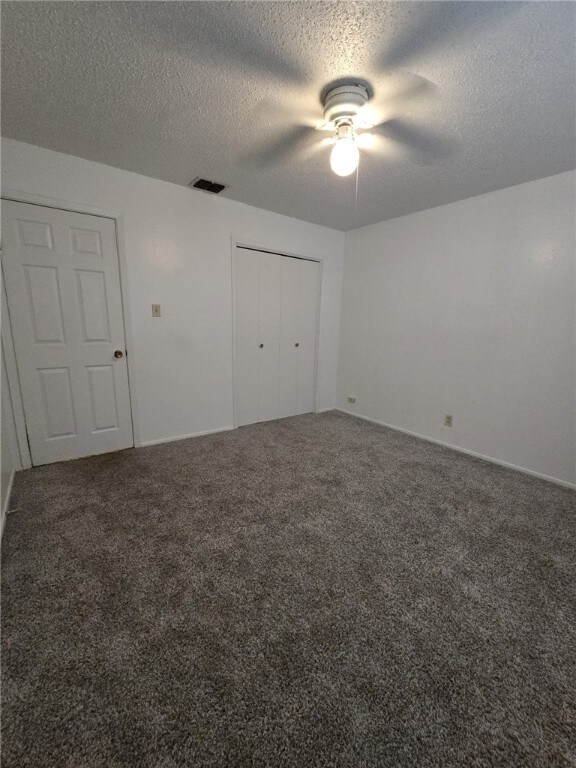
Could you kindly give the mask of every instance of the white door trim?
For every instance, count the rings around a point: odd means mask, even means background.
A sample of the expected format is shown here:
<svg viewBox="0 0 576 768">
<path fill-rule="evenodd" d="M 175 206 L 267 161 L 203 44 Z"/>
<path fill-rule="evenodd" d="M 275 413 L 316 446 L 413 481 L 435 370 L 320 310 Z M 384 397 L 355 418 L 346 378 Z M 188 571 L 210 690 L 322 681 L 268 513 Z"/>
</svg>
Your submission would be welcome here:
<svg viewBox="0 0 576 768">
<path fill-rule="evenodd" d="M 303 259 L 319 263 L 319 275 L 316 322 L 316 345 L 314 367 L 314 412 L 318 412 L 317 404 L 319 400 L 318 385 L 318 367 L 320 331 L 323 264 L 324 256 L 314 253 L 302 251 L 296 253 L 281 247 L 275 247 L 268 242 L 256 242 L 245 238 L 232 235 L 231 240 L 231 271 L 232 293 L 232 354 L 233 376 L 233 428 L 238 428 L 238 400 L 237 377 L 237 329 L 236 314 L 237 306 L 236 283 L 236 256 L 238 247 L 263 251 L 282 256 Z"/>
<path fill-rule="evenodd" d="M 3 273 L 2 274 L 2 292 L 1 299 L 2 303 L 1 318 L 2 337 L 1 342 L 7 377 L 10 403 L 14 419 L 21 468 L 28 469 L 32 467 L 30 451 L 27 437 L 25 416 L 21 394 L 19 375 L 17 365 L 13 338 Z"/>
<path fill-rule="evenodd" d="M 139 448 L 142 444 L 139 427 L 136 379 L 136 365 L 133 334 L 127 286 L 128 267 L 125 248 L 124 213 L 96 207 L 80 203 L 22 191 L 11 188 L 2 188 L 1 199 L 63 210 L 81 214 L 86 214 L 114 220 L 115 224 L 116 240 L 118 259 L 121 302 L 127 353 L 128 384 L 130 396 L 130 406 L 134 446 Z M 19 379 L 15 365 L 15 354 L 12 376 L 7 364 L 7 371 L 16 421 L 16 411 L 21 410 L 23 416 L 24 411 Z M 24 435 L 18 430 L 18 442 L 24 468 L 32 467 L 29 449 L 24 426 Z M 8 312 L 6 312 L 8 333 L 7 337 L 12 343 L 12 328 Z M 30 461 L 29 466 L 25 466 L 25 456 Z M 5 328 L 3 318 L 2 327 Z"/>
</svg>

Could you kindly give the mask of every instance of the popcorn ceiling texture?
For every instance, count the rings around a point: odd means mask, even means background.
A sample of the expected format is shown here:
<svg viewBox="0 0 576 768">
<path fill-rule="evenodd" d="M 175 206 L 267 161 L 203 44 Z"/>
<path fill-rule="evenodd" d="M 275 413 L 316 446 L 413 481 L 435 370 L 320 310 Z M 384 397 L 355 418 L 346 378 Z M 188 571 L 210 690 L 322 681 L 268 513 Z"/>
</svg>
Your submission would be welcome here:
<svg viewBox="0 0 576 768">
<path fill-rule="evenodd" d="M 565 171 L 574 167 L 575 3 L 286 2 L 108 2 L 4 2 L 2 23 L 2 131 L 5 136 L 183 185 L 198 175 L 227 184 L 225 196 L 259 207 L 344 230 Z M 449 144 L 450 152 L 431 158 L 415 157 L 391 139 L 383 156 L 361 156 L 358 209 L 354 210 L 355 178 L 339 179 L 329 170 L 329 148 L 312 151 L 310 141 L 316 142 L 323 134 L 302 135 L 300 153 L 283 152 L 276 142 L 292 132 L 297 122 L 321 118 L 320 90 L 331 79 L 362 75 L 374 85 L 380 116 L 403 119 L 412 131 L 425 129 Z M 436 89 L 398 103 L 392 99 L 412 73 L 428 78 Z M 269 162 L 263 167 L 254 159 L 261 151 Z"/>
<path fill-rule="evenodd" d="M 336 412 L 259 424 L 226 433 L 37 468 L 17 473 L 12 504 L 20 509 L 8 518 L 3 544 L 3 768 L 567 768 L 574 765 L 576 753 L 574 492 Z"/>
</svg>

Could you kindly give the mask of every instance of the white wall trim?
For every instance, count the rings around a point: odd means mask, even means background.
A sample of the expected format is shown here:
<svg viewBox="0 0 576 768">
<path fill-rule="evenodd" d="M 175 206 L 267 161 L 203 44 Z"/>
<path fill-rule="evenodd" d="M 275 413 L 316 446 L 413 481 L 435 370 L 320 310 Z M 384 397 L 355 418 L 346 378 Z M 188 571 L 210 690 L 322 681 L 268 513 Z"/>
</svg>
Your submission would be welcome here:
<svg viewBox="0 0 576 768">
<path fill-rule="evenodd" d="M 224 432 L 235 430 L 235 426 L 226 426 L 224 427 L 175 436 L 162 438 L 143 442 L 140 447 L 144 447 L 167 443 L 214 434 Z"/>
<path fill-rule="evenodd" d="M 10 500 L 14 479 L 16 474 L 16 470 L 13 470 L 11 474 L 6 495 L 6 499 L 1 512 L 0 539 L 2 538 L 9 508 L 10 504 Z"/>
<path fill-rule="evenodd" d="M 127 361 L 128 383 L 130 395 L 131 413 L 134 447 L 138 447 L 142 444 L 140 432 L 140 425 L 137 416 L 139 412 L 138 405 L 136 366 L 135 359 L 135 347 L 128 287 L 128 266 L 125 247 L 125 237 L 124 214 L 117 214 L 115 218 L 116 239 L 118 258 L 121 298 L 127 354 Z"/>
<path fill-rule="evenodd" d="M 41 195 L 11 188 L 2 187 L 2 199 L 65 210 L 108 218 L 117 219 L 120 214 L 116 211 L 112 211 L 108 209 L 99 208 L 85 204 L 79 202 L 56 198 L 49 196 Z"/>
<path fill-rule="evenodd" d="M 276 247 L 271 243 L 256 242 L 232 235 L 231 240 L 231 269 L 232 291 L 232 355 L 233 377 L 233 428 L 238 428 L 238 400 L 237 377 L 237 324 L 236 319 L 237 305 L 236 282 L 236 270 L 237 248 L 241 247 L 249 249 L 263 250 L 280 255 L 297 258 L 301 258 L 317 262 L 319 266 L 316 324 L 316 345 L 314 365 L 314 412 L 317 412 L 317 404 L 319 400 L 319 367 L 321 310 L 323 279 L 323 267 L 324 257 L 316 253 L 303 251 L 296 253 L 280 246 Z"/>
<path fill-rule="evenodd" d="M 27 438 L 26 424 L 21 391 L 19 375 L 16 358 L 4 279 L 2 279 L 2 292 L 1 296 L 2 306 L 1 312 L 2 316 L 1 321 L 1 343 L 8 384 L 8 398 L 16 429 L 16 438 L 18 449 L 18 463 L 22 469 L 28 469 L 32 467 L 31 456 Z"/>
<path fill-rule="evenodd" d="M 315 261 L 321 263 L 325 257 L 319 253 L 310 251 L 300 250 L 298 252 L 287 249 L 280 244 L 276 245 L 270 242 L 256 241 L 239 236 L 231 235 L 232 248 L 240 247 L 252 249 L 268 251 L 275 254 Z"/>
<path fill-rule="evenodd" d="M 1 198 L 13 201 L 113 219 L 115 223 L 120 288 L 126 347 L 128 351 L 126 358 L 127 362 L 128 380 L 134 447 L 138 447 L 143 444 L 141 440 L 138 416 L 136 377 L 135 349 L 128 295 L 128 265 L 125 248 L 124 216 L 122 212 L 99 208 L 81 203 L 2 187 Z M 24 416 L 24 413 L 19 379 L 10 374 L 7 359 L 7 370 L 12 397 L 16 404 L 14 414 L 18 430 L 18 439 L 23 468 L 30 468 L 32 464 L 24 427 L 24 443 L 23 443 L 16 412 L 20 404 Z M 7 326 L 15 364 L 15 354 L 12 341 L 12 327 L 8 316 Z M 5 292 L 3 304 L 7 305 Z"/>
<path fill-rule="evenodd" d="M 460 453 L 484 460 L 492 463 L 536 477 L 570 489 L 576 489 L 576 484 L 540 473 L 533 470 L 510 463 L 476 452 L 415 432 L 341 408 L 336 408 L 337 411 L 377 425 L 382 426 L 415 437 L 419 439 L 449 448 Z"/>
</svg>

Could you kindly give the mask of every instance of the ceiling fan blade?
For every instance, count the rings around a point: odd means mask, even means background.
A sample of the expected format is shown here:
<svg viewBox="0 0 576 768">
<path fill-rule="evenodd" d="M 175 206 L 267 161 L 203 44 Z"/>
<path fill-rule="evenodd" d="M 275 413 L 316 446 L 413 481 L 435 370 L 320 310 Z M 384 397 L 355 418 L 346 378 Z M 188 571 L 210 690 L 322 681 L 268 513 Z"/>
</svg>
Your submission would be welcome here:
<svg viewBox="0 0 576 768">
<path fill-rule="evenodd" d="M 405 104 L 414 103 L 423 104 L 437 92 L 437 86 L 425 77 L 410 73 L 389 78 L 389 82 L 383 82 L 377 89 L 378 96 L 375 100 L 371 100 L 359 111 L 359 117 L 370 125 L 378 124 L 395 117 Z"/>
<path fill-rule="evenodd" d="M 432 164 L 447 157 L 453 153 L 455 146 L 454 141 L 431 131 L 413 126 L 400 119 L 391 119 L 375 127 L 372 132 L 400 145 L 406 150 L 415 161 L 424 164 Z"/>
<path fill-rule="evenodd" d="M 358 146 L 362 153 L 366 153 L 371 156 L 383 157 L 388 160 L 401 160 L 405 154 L 404 148 L 397 142 L 391 140 L 378 133 L 368 132 L 358 134 L 357 139 Z"/>
<path fill-rule="evenodd" d="M 239 163 L 246 168 L 261 169 L 284 163 L 292 156 L 296 156 L 310 148 L 319 139 L 315 130 L 306 125 L 297 125 L 286 131 L 277 138 L 242 156 Z"/>
<path fill-rule="evenodd" d="M 418 13 L 412 23 L 408 22 L 405 31 L 396 34 L 391 45 L 383 51 L 378 62 L 379 68 L 386 70 L 410 63 L 442 47 L 449 45 L 451 40 L 469 42 L 469 38 L 486 26 L 497 25 L 506 17 L 524 6 L 525 2 L 513 2 L 509 0 L 492 0 L 485 2 L 474 0 L 466 0 L 462 2 L 434 2 L 418 4 Z"/>
<path fill-rule="evenodd" d="M 387 78 L 388 83 L 378 88 L 378 92 L 388 101 L 392 103 L 400 103 L 435 92 L 436 88 L 435 84 L 427 78 L 415 73 L 402 73 L 395 76 Z"/>
<path fill-rule="evenodd" d="M 184 56 L 191 57 L 200 53 L 210 57 L 210 61 L 221 60 L 230 67 L 249 69 L 282 82 L 303 83 L 308 78 L 300 66 L 276 45 L 264 38 L 256 25 L 247 24 L 243 9 L 244 3 L 221 1 L 219 2 L 149 2 L 139 21 L 140 28 L 163 46 L 168 46 Z M 175 15 L 172 8 L 178 6 L 179 13 Z"/>
<path fill-rule="evenodd" d="M 289 123 L 294 119 L 294 115 L 298 115 L 299 124 L 318 129 L 322 122 L 321 113 L 319 109 L 314 110 L 303 107 L 301 93 L 299 99 L 295 99 L 283 94 L 282 98 L 266 98 L 259 101 L 254 108 L 251 113 L 252 118 L 260 123 L 265 122 L 272 124 L 273 123 L 280 125 Z"/>
</svg>

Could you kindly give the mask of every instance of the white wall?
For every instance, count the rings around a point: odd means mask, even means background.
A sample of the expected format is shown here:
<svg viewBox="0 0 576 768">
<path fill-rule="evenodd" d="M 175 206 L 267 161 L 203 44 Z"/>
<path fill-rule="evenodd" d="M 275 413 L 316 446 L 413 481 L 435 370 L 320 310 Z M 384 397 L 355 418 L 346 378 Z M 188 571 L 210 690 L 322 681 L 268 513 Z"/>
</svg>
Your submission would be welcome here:
<svg viewBox="0 0 576 768">
<path fill-rule="evenodd" d="M 575 202 L 575 174 L 565 173 L 364 228 L 347 233 L 339 369 L 339 406 L 346 410 L 566 482 L 575 482 Z M 454 414 L 454 427 L 443 426 L 444 414 Z M 352 406 L 346 398 L 351 393 L 358 399 Z"/>
<path fill-rule="evenodd" d="M 344 241 L 343 233 L 153 179 L 6 139 L 2 143 L 2 189 L 55 198 L 81 207 L 85 205 L 123 214 L 125 256 L 124 285 L 127 289 L 129 309 L 128 328 L 132 330 L 133 344 L 129 351 L 136 372 L 137 440 L 144 443 L 233 426 L 231 255 L 231 236 L 276 250 L 320 256 L 323 260 L 320 324 L 317 409 L 327 409 L 335 406 L 339 323 Z M 161 303 L 162 318 L 151 318 L 151 303 Z"/>
</svg>

